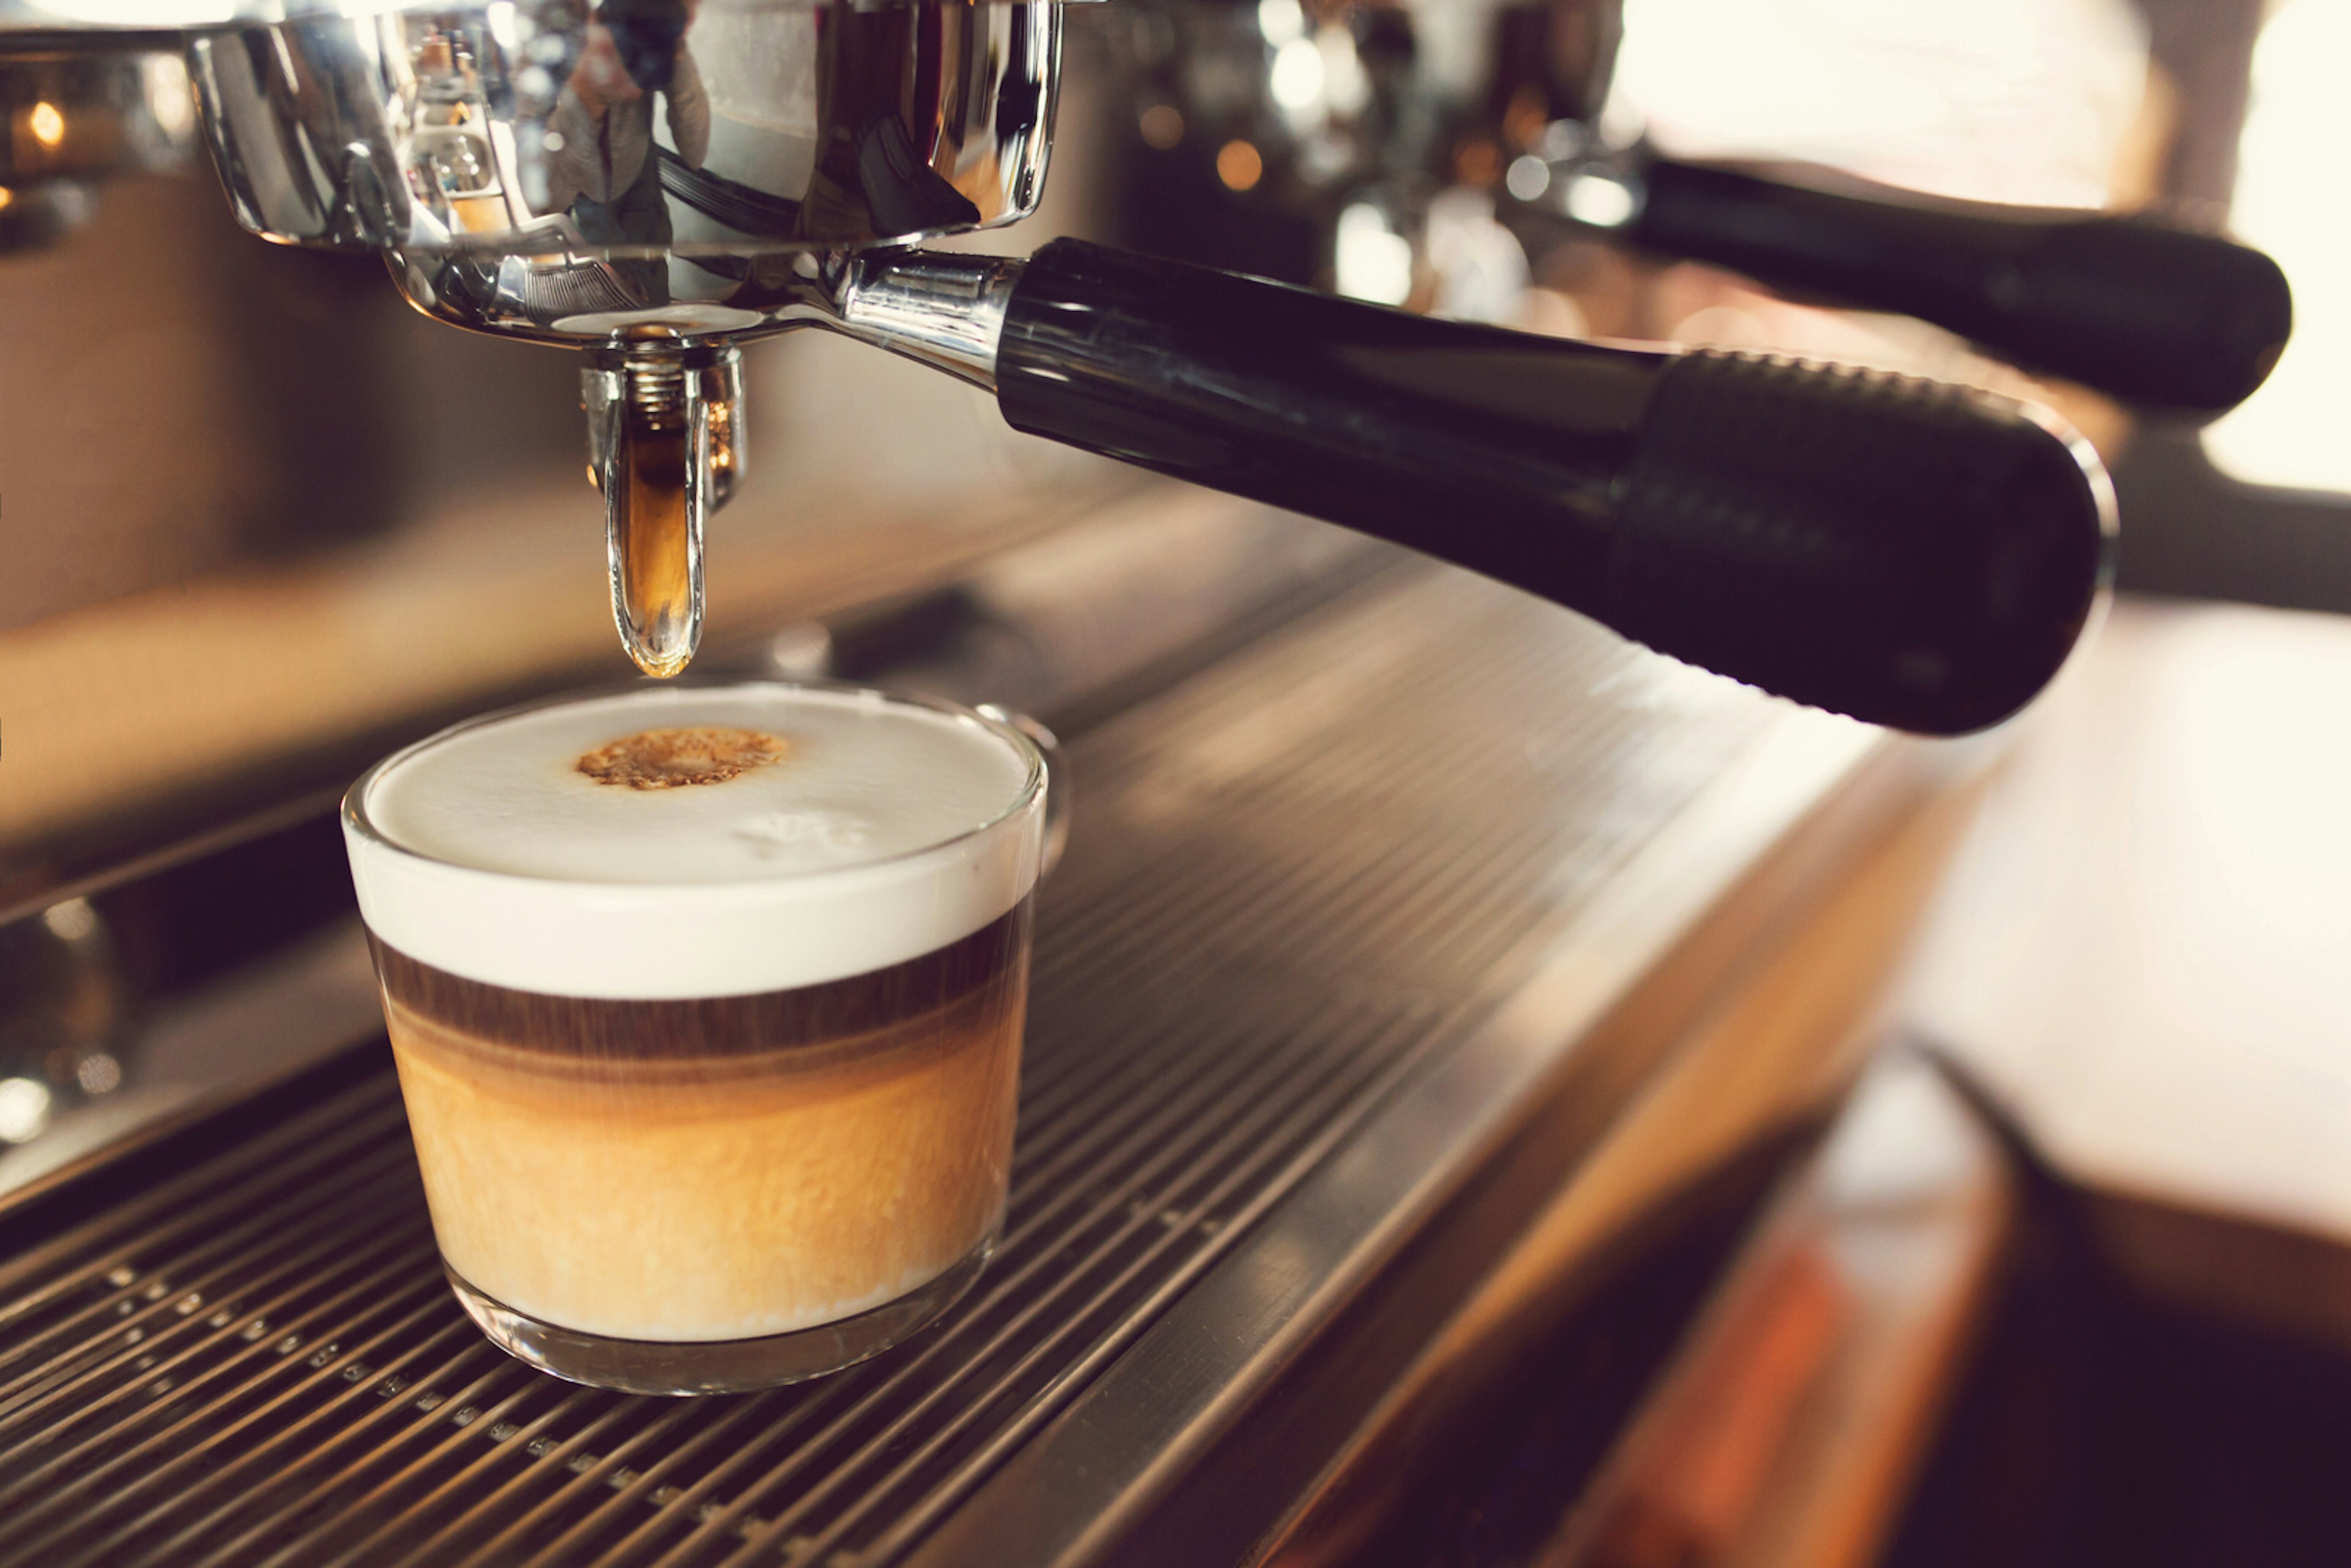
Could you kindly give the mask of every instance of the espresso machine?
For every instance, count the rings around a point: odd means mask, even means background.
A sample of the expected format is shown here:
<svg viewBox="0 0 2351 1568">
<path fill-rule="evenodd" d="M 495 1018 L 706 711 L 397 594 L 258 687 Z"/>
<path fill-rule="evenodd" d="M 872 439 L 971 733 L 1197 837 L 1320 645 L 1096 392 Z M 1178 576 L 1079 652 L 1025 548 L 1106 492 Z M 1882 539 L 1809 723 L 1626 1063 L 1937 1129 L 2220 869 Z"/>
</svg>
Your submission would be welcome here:
<svg viewBox="0 0 2351 1568">
<path fill-rule="evenodd" d="M 1079 815 L 1041 921 L 1008 1238 L 964 1310 L 899 1352 L 820 1382 L 739 1399 L 657 1402 L 557 1384 L 481 1343 L 439 1281 L 332 809 L 375 734 L 267 758 L 273 787 L 161 845 L 8 882 L 0 962 L 41 982 L 0 1019 L 0 1553 L 69 1564 L 160 1562 L 984 1563 L 1354 1563 L 1509 1511 L 1484 1483 L 1550 1467 L 1555 1504 L 1609 1448 L 1775 1180 L 1811 1151 L 1881 1036 L 1867 1004 L 1895 964 L 1966 787 L 2006 737 L 1913 741 L 1653 657 L 1550 600 L 1693 663 L 1815 706 L 1934 733 L 1993 726 L 2042 688 L 2095 612 L 2115 522 L 2098 459 L 2052 414 L 1980 392 L 1771 358 L 1552 340 L 1422 317 L 1073 239 L 1018 260 L 958 247 L 1039 205 L 1071 23 L 1143 15 L 1112 5 L 496 0 L 439 7 L 0 3 L 7 66 L 133 61 L 104 100 L 156 120 L 158 159 L 206 141 L 239 223 L 273 240 L 382 256 L 399 293 L 431 319 L 577 356 L 617 619 L 642 665 L 673 671 L 696 653 L 704 525 L 723 502 L 748 508 L 745 346 L 804 326 L 891 351 L 990 393 L 1009 425 L 1256 501 L 1161 486 L 914 598 L 833 607 L 705 662 L 1023 701 L 1067 740 Z M 1427 119 L 1397 209 L 1463 183 L 1460 151 L 1502 125 L 1543 159 L 1559 191 L 1571 107 L 1491 114 L 1498 50 L 1453 55 L 1464 119 Z M 52 191 L 78 221 L 134 195 L 129 157 L 75 163 L 79 99 L 54 74 L 10 102 L 58 110 Z M 1374 47 L 1424 13 L 1312 7 Z M 1345 538 L 1275 508 L 1321 516 L 1531 592 Z M 874 465 L 922 449 L 914 418 L 860 431 Z M 1464 7 L 1514 37 L 1574 6 Z M 1236 9 L 1260 76 L 1277 53 L 1259 10 Z M 1914 1191 L 1857 1197 L 1880 1235 Z M 159 112 L 183 68 L 201 113 Z M 10 189 L 44 180 L 20 140 Z M 3 769 L 31 727 L 11 707 Z"/>
<path fill-rule="evenodd" d="M 450 325 L 580 351 L 591 473 L 605 497 L 614 613 L 632 658 L 656 674 L 683 668 L 699 637 L 704 520 L 744 472 L 741 349 L 759 338 L 810 326 L 850 336 L 992 391 L 1011 427 L 1342 523 L 1531 589 L 1661 650 L 1802 701 L 1917 731 L 1967 732 L 2011 714 L 2053 673 L 2087 618 L 2113 526 L 2105 477 L 2085 444 L 2038 413 L 1983 396 L 1787 361 L 1541 340 L 1403 315 L 1069 241 L 1021 261 L 919 248 L 912 242 L 1015 222 L 1038 204 L 1050 150 L 1063 16 L 1058 5 L 638 7 L 507 5 L 339 14 L 227 5 L 138 21 L 14 2 L 0 26 L 17 50 L 138 37 L 158 18 L 183 29 L 204 132 L 240 223 L 275 241 L 378 251 L 410 303 Z M 2221 246 L 2235 273 L 2154 266 L 2169 302 L 2257 319 L 2262 366 L 2282 333 L 2282 298 L 2240 287 L 2262 258 Z M 1549 60 L 1563 36 L 1604 43 L 1606 16 L 1574 6 L 1464 10 Z M 2083 327 L 2075 290 L 2023 314 L 2035 342 L 2065 340 L 2033 311 Z M 1390 117 L 1415 143 L 1445 141 L 1440 123 L 1410 103 Z M 2105 302 L 2109 264 L 2064 273 Z M 1520 120 L 1566 124 L 1581 106 L 1548 100 Z M 1485 94 L 1531 103 L 1497 63 Z M 2162 339 L 2156 358 L 2202 362 L 2201 350 Z M 1663 168 L 1643 211 L 1667 212 Z M 1605 48 L 1586 47 L 1583 76 L 1604 68 Z"/>
</svg>

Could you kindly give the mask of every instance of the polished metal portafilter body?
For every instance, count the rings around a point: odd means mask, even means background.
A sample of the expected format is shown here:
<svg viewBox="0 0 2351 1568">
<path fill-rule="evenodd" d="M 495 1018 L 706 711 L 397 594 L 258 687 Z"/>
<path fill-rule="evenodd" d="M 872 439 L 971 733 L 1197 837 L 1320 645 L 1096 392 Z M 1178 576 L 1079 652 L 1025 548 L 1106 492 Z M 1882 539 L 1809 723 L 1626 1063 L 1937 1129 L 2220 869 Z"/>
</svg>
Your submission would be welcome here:
<svg viewBox="0 0 2351 1568">
<path fill-rule="evenodd" d="M 659 252 L 710 258 L 903 241 L 1013 221 L 1033 209 L 1043 182 L 1058 20 L 1052 4 L 908 0 L 875 6 L 775 4 L 775 0 L 643 0 L 588 9 L 553 0 L 492 0 L 455 8 L 307 16 L 196 37 L 191 51 L 214 154 L 241 223 L 272 239 L 373 249 L 537 256 L 566 251 L 628 256 Z"/>
</svg>

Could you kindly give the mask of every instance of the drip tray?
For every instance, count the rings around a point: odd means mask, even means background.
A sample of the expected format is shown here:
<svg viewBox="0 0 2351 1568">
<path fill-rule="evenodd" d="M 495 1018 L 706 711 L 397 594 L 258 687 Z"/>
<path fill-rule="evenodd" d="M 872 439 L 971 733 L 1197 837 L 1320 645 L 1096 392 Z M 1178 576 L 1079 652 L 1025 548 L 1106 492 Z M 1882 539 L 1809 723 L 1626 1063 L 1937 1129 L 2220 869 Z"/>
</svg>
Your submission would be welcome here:
<svg viewBox="0 0 2351 1568">
<path fill-rule="evenodd" d="M 381 1043 L 276 1095 L 233 1140 L 162 1146 L 106 1175 L 101 1191 L 19 1215 L 0 1281 L 0 1558 L 45 1563 L 893 1563 L 955 1533 L 954 1561 L 1012 1564 L 1101 1552 L 1085 1519 L 1024 1522 L 1022 1541 L 973 1535 L 1026 1491 L 1081 1469 L 1070 1498 L 1140 1484 L 1169 1442 L 1087 1453 L 1069 1407 L 1151 1378 L 1184 1314 L 1217 1309 L 1353 1161 L 1374 1164 L 1416 1201 L 1461 1172 L 1566 1037 L 1518 1046 L 1526 1071 L 1489 1079 L 1487 1105 L 1427 1095 L 1621 893 L 1628 868 L 1706 812 L 1738 827 L 1680 899 L 1699 911 L 1869 750 L 1861 732 L 1639 652 L 1575 618 L 1461 574 L 1401 567 L 1093 722 L 1071 746 L 1076 832 L 1042 901 L 1012 1201 L 1004 1245 L 971 1295 L 935 1329 L 848 1374 L 757 1396 L 670 1401 L 605 1395 L 538 1375 L 484 1343 L 442 1283 L 397 1092 Z M 1773 748 L 1807 760 L 1770 807 L 1723 815 L 1719 781 Z M 1337 1258 L 1395 1247 L 1387 1215 L 1317 1221 Z M 1645 956 L 1594 948 L 1613 987 L 1637 979 Z M 1379 1145 L 1443 1112 L 1455 1137 Z M 1275 1326 L 1292 1333 L 1313 1318 L 1311 1277 Z M 1273 1326 L 1235 1320 L 1222 1338 L 1244 1353 Z"/>
</svg>

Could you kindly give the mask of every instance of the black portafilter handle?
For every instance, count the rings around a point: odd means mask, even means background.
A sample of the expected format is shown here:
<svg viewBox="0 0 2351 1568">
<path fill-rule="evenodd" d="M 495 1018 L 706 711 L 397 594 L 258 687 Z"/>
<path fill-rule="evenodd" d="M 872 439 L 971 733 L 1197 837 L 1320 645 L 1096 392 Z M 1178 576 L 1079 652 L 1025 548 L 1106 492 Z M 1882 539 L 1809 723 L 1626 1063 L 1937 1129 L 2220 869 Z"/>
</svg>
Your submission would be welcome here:
<svg viewBox="0 0 2351 1568">
<path fill-rule="evenodd" d="M 1639 213 L 1621 233 L 1646 250 L 1720 265 L 1768 283 L 1917 317 L 1947 328 L 2021 365 L 2071 380 L 2144 406 L 2211 415 L 2240 403 L 2267 378 L 2292 330 L 2292 298 L 2284 274 L 2266 254 L 2226 239 L 2132 216 L 2081 215 L 1926 198 L 1879 187 L 1865 197 L 1783 183 L 1741 171 L 1658 159 L 1645 165 Z"/>
<path fill-rule="evenodd" d="M 2110 491 L 2095 455 L 2052 417 L 2009 400 L 1930 382 L 1746 355 L 1628 350 L 1436 320 L 1255 279 L 1062 239 L 1030 258 L 1013 290 L 996 361 L 999 404 L 1011 425 L 1204 485 L 1314 515 L 1484 573 L 1583 612 L 1653 648 L 1802 702 L 1912 731 L 1960 734 L 2006 718 L 2049 682 L 2085 626 L 2102 582 L 2112 528 Z"/>
</svg>

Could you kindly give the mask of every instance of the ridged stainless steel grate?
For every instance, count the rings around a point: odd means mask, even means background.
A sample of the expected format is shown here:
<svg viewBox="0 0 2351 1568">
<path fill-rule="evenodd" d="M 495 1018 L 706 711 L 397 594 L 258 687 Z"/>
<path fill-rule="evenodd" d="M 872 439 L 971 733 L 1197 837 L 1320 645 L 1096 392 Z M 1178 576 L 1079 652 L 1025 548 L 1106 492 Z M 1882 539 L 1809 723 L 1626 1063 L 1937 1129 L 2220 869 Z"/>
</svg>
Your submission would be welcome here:
<svg viewBox="0 0 2351 1568">
<path fill-rule="evenodd" d="M 0 1265 L 0 1558 L 55 1565 L 136 1563 L 778 1563 L 856 1568 L 890 1562 L 1064 1403 L 1395 1085 L 1505 990 L 1526 938 L 1675 814 L 1766 721 L 1768 705 L 1621 646 L 1582 622 L 1469 579 L 1428 572 L 1328 609 L 1099 727 L 1071 748 L 1080 832 L 1043 907 L 1008 1239 L 971 1298 L 937 1329 L 852 1373 L 759 1396 L 675 1402 L 616 1396 L 546 1379 L 488 1347 L 440 1281 L 394 1084 L 381 1070 Z"/>
</svg>

